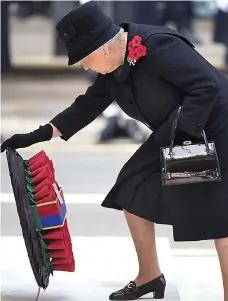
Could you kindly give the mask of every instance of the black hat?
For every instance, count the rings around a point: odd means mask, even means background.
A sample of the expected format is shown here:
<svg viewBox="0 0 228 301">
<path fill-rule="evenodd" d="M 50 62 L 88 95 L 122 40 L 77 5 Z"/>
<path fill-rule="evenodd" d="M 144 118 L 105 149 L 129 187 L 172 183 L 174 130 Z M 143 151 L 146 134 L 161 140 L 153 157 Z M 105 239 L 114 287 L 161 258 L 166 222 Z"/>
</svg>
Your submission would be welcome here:
<svg viewBox="0 0 228 301">
<path fill-rule="evenodd" d="M 89 1 L 73 10 L 63 17 L 57 25 L 56 28 L 60 37 L 64 43 L 66 48 L 69 60 L 67 65 L 72 65 L 78 62 L 91 53 L 103 45 L 111 39 L 120 31 L 120 27 L 114 25 L 112 21 L 109 17 L 104 14 L 97 1 Z"/>
</svg>

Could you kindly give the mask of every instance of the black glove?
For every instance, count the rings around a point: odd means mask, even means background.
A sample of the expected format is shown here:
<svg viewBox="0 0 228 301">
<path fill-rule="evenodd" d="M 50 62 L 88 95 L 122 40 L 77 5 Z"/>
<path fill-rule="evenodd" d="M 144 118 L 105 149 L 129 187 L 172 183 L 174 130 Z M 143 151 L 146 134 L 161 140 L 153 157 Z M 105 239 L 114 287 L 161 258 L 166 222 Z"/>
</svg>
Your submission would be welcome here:
<svg viewBox="0 0 228 301">
<path fill-rule="evenodd" d="M 4 141 L 1 146 L 1 152 L 4 152 L 8 147 L 14 149 L 20 148 L 24 148 L 39 142 L 47 141 L 51 139 L 53 134 L 53 129 L 50 123 L 40 127 L 34 131 L 26 134 L 16 134 L 14 135 L 10 138 Z"/>
</svg>

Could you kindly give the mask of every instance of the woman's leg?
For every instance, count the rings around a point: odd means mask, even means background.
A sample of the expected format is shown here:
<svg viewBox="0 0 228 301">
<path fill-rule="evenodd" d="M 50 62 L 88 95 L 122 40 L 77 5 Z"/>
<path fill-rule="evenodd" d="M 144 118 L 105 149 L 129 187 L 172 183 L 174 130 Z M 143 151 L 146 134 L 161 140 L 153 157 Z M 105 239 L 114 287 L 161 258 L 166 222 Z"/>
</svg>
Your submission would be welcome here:
<svg viewBox="0 0 228 301">
<path fill-rule="evenodd" d="M 134 215 L 124 210 L 124 212 L 130 232 L 134 243 L 138 258 L 139 267 L 139 271 L 138 275 L 135 280 L 134 280 L 137 286 L 141 285 L 154 279 L 161 275 L 160 267 L 159 266 L 157 252 L 156 247 L 155 234 L 155 230 L 154 223 L 151 222 Z"/>
<path fill-rule="evenodd" d="M 219 239 L 215 240 L 215 243 L 219 258 L 222 274 L 223 279 L 224 291 L 224 301 L 228 301 L 228 238 L 223 238 L 225 239 Z"/>
</svg>

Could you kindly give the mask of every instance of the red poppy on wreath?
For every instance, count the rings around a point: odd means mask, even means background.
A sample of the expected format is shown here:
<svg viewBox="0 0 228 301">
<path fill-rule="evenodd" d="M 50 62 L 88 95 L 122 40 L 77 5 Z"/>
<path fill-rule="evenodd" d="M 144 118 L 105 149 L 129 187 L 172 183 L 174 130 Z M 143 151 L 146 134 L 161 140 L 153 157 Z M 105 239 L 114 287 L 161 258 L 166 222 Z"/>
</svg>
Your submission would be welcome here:
<svg viewBox="0 0 228 301">
<path fill-rule="evenodd" d="M 141 44 L 142 39 L 140 36 L 136 35 L 129 43 L 128 45 L 128 49 L 129 53 L 127 59 L 130 64 L 135 65 L 135 64 L 138 60 L 141 57 L 146 56 L 147 52 L 147 47 Z"/>
</svg>

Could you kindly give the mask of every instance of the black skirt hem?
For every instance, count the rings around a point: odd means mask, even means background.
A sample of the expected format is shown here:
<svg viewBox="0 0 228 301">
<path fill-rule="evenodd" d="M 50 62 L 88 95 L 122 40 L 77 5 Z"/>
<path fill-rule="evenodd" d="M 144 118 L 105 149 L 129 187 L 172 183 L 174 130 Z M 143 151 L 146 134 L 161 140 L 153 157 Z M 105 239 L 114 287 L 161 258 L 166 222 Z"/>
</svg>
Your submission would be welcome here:
<svg viewBox="0 0 228 301">
<path fill-rule="evenodd" d="M 154 223 L 156 224 L 167 225 L 172 225 L 172 223 L 166 219 L 164 219 L 153 217 L 149 217 L 134 211 L 131 207 L 126 207 L 121 205 L 116 202 L 112 202 L 114 203 L 108 205 L 104 203 L 101 204 L 102 207 L 111 209 L 115 209 L 121 211 L 125 210 L 130 213 L 144 219 Z"/>
<path fill-rule="evenodd" d="M 196 218 L 194 223 L 186 221 L 181 220 L 179 225 L 179 223 L 172 224 L 170 220 L 164 219 L 160 217 L 149 217 L 139 213 L 132 210 L 131 206 L 128 208 L 119 204 L 113 201 L 111 205 L 104 202 L 100 206 L 111 209 L 115 209 L 121 211 L 125 210 L 130 213 L 156 224 L 165 225 L 169 225 L 173 227 L 173 238 L 175 242 L 185 242 L 210 240 L 214 240 L 219 239 L 228 238 L 228 222 L 227 218 L 217 218 L 215 223 L 210 219 L 206 222 Z M 220 230 L 223 229 L 223 231 Z"/>
</svg>

